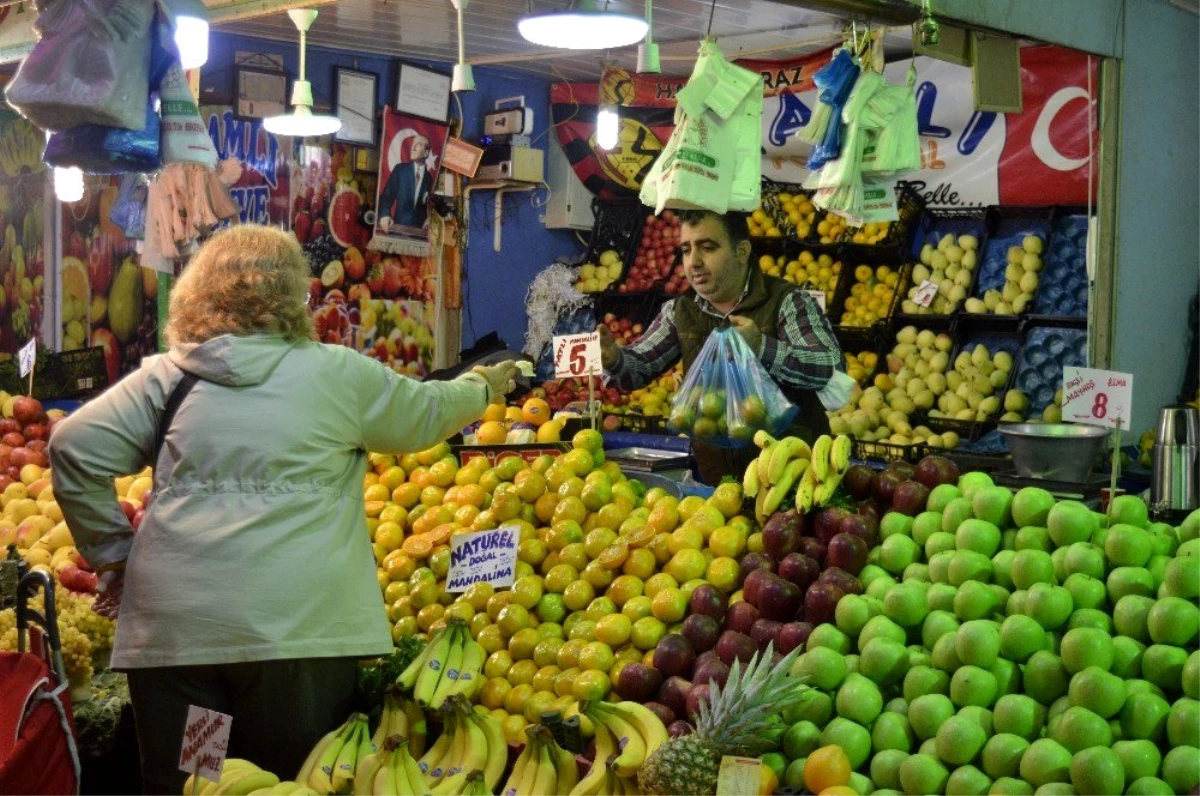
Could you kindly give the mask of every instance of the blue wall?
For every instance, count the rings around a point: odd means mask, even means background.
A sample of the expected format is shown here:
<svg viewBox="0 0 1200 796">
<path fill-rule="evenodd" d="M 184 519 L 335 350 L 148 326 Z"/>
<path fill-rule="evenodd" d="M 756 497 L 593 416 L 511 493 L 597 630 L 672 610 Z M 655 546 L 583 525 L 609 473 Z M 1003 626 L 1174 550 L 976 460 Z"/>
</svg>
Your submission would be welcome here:
<svg viewBox="0 0 1200 796">
<path fill-rule="evenodd" d="M 526 327 L 525 292 L 533 277 L 560 256 L 578 257 L 584 249 L 572 232 L 545 230 L 539 206 L 548 198 L 545 188 L 535 192 L 510 194 L 503 198 L 502 251 L 493 252 L 494 193 L 481 191 L 473 197 L 470 210 L 471 225 L 465 264 L 462 326 L 463 348 L 471 346 L 476 339 L 494 330 L 512 350 L 523 349 Z M 495 100 L 522 94 L 535 114 L 535 147 L 546 151 L 549 125 L 549 81 L 500 69 L 475 68 L 476 92 L 461 95 L 465 138 L 478 138 L 483 112 L 492 108 Z M 234 61 L 237 51 L 283 55 L 286 68 L 294 75 L 298 65 L 298 48 L 293 44 L 220 33 L 211 35 L 209 61 L 202 71 L 201 102 L 228 100 L 234 92 Z M 377 100 L 380 106 L 394 99 L 396 59 L 309 47 L 306 68 L 308 81 L 312 82 L 315 104 L 328 106 L 332 101 L 334 66 L 355 68 L 380 74 Z M 436 66 L 449 71 L 451 65 L 441 64 Z"/>
<path fill-rule="evenodd" d="M 1122 64 L 1115 338 L 1113 368 L 1134 374 L 1134 417 L 1131 429 L 1136 434 L 1153 427 L 1160 406 L 1173 402 L 1180 388 L 1186 363 L 1187 306 L 1200 285 L 1198 210 L 1200 206 L 1200 156 L 1198 152 L 1200 77 L 1196 55 L 1200 42 L 1200 28 L 1196 16 L 1159 0 L 1129 0 L 1125 18 L 1124 58 Z"/>
</svg>

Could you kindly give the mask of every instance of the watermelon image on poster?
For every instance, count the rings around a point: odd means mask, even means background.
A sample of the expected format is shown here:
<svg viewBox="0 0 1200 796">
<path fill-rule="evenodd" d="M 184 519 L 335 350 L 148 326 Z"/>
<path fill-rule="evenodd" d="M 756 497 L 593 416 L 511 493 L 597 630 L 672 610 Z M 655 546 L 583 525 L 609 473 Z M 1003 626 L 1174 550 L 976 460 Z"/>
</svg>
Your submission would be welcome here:
<svg viewBox="0 0 1200 796">
<path fill-rule="evenodd" d="M 361 194 L 350 186 L 342 186 L 335 191 L 328 208 L 328 229 L 335 242 L 344 249 L 353 246 L 365 247 L 372 237 L 372 229 L 362 222 L 363 201 Z"/>
</svg>

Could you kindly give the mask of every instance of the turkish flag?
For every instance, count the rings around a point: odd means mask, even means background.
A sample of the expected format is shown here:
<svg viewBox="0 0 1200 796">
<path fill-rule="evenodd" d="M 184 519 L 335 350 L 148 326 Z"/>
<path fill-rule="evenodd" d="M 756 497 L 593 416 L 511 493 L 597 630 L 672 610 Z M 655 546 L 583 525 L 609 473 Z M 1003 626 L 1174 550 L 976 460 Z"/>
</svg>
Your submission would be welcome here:
<svg viewBox="0 0 1200 796">
<path fill-rule="evenodd" d="M 1088 54 L 1055 46 L 1024 47 L 1021 52 L 1023 113 L 1006 115 L 1007 132 L 999 166 L 999 198 L 1002 205 L 1082 204 L 1088 195 L 1089 157 L 1094 157 L 1099 141 L 1096 121 L 1094 96 L 1098 85 L 1098 64 Z M 1092 197 L 1094 202 L 1098 175 L 1092 170 Z M 1092 146 L 1089 151 L 1089 128 L 1092 132 Z"/>
</svg>

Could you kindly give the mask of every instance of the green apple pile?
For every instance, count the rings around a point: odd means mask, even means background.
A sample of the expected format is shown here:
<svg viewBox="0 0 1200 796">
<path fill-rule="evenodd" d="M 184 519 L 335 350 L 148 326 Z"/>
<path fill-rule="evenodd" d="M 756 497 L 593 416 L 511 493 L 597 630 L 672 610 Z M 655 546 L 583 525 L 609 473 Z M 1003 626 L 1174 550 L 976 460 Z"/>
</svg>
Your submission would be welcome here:
<svg viewBox="0 0 1200 796">
<path fill-rule="evenodd" d="M 913 267 L 912 286 L 901 306 L 903 312 L 911 314 L 930 314 L 945 315 L 954 312 L 965 299 L 972 283 L 978 255 L 978 238 L 972 235 L 961 235 L 945 234 L 935 246 L 926 242 L 919 255 L 920 263 Z M 928 308 L 919 305 L 914 301 L 919 286 L 927 280 L 937 284 L 937 294 Z"/>
<path fill-rule="evenodd" d="M 783 737 L 784 785 L 799 785 L 806 756 L 827 743 L 842 746 L 855 772 L 849 785 L 859 794 L 1184 794 L 1200 787 L 1200 606 L 1200 510 L 1177 528 L 1149 521 L 1145 503 L 1131 495 L 1115 498 L 1106 516 L 1032 486 L 1014 494 L 981 473 L 966 473 L 954 484 L 937 485 L 929 494 L 925 511 L 912 516 L 890 511 L 880 521 L 880 542 L 859 576 L 866 592 L 846 595 L 837 605 L 835 622 L 815 627 L 793 669 L 814 686 L 803 703 L 783 716 L 790 726 Z"/>
<path fill-rule="evenodd" d="M 1005 281 L 1001 290 L 992 289 L 986 290 L 982 298 L 968 298 L 965 303 L 965 311 L 974 314 L 1020 315 L 1032 301 L 1040 280 L 1039 274 L 1043 265 L 1041 255 L 1044 249 L 1044 240 L 1035 234 L 1023 237 L 1021 246 L 1011 246 L 1006 253 Z"/>
</svg>

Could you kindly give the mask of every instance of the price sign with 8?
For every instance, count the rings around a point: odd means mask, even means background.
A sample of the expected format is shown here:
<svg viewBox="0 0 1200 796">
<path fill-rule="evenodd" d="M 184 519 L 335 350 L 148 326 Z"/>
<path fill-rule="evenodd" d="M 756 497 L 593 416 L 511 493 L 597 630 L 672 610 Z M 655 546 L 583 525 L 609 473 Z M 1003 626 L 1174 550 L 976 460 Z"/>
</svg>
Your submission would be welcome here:
<svg viewBox="0 0 1200 796">
<path fill-rule="evenodd" d="M 1062 417 L 1064 421 L 1075 422 L 1112 428 L 1130 429 L 1132 409 L 1132 374 L 1087 368 L 1065 367 L 1063 373 L 1063 398 Z"/>
<path fill-rule="evenodd" d="M 552 341 L 556 378 L 576 378 L 602 372 L 599 333 L 594 331 L 580 334 L 555 336 Z"/>
</svg>

